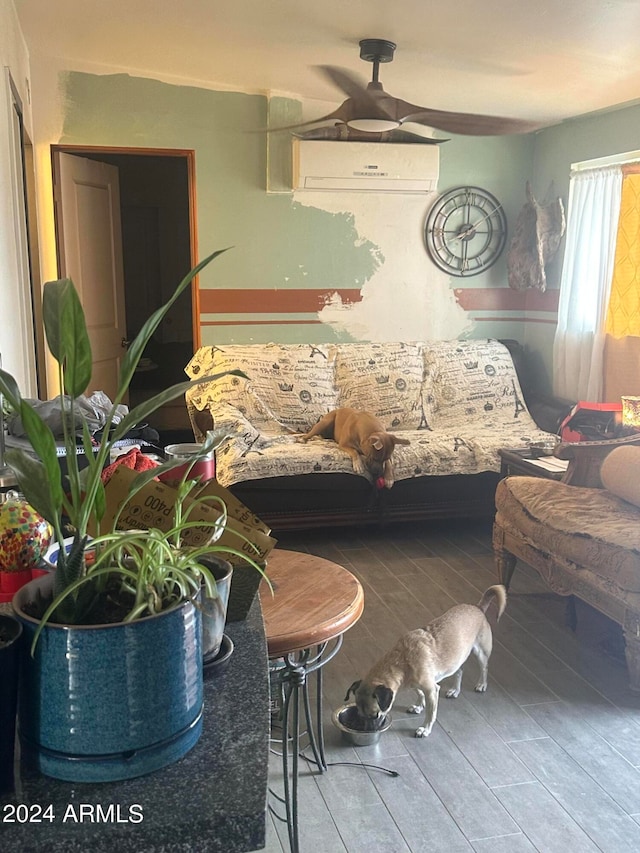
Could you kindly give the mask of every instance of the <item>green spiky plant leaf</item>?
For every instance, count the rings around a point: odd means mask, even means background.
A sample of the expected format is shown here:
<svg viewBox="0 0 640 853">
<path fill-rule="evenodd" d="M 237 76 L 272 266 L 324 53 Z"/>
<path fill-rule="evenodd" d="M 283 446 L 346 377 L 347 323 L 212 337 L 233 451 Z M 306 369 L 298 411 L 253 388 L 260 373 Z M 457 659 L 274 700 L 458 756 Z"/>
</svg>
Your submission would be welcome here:
<svg viewBox="0 0 640 853">
<path fill-rule="evenodd" d="M 0 390 L 14 411 L 20 412 L 26 435 L 36 455 L 17 449 L 7 450 L 6 457 L 27 500 L 53 527 L 59 550 L 55 579 L 54 600 L 43 617 L 70 624 L 80 624 L 91 609 L 108 573 L 106 560 L 115 554 L 122 534 L 109 533 L 102 540 L 104 553 L 89 566 L 86 558 L 89 527 L 99 530 L 105 511 L 105 492 L 101 474 L 114 443 L 142 422 L 159 407 L 183 394 L 195 384 L 214 380 L 225 374 L 201 377 L 194 381 L 178 383 L 132 410 L 117 424 L 112 423 L 115 408 L 124 398 L 141 357 L 152 336 L 177 299 L 200 271 L 226 250 L 211 253 L 184 277 L 166 304 L 153 313 L 131 344 L 122 363 L 112 411 L 107 418 L 101 443 L 95 449 L 83 418 L 76 412 L 76 403 L 91 381 L 92 355 L 83 309 L 72 280 L 66 279 L 45 283 L 43 295 L 43 319 L 48 348 L 57 363 L 68 480 L 63 481 L 54 435 L 36 410 L 22 398 L 16 380 L 0 368 Z M 179 526 L 170 534 L 150 537 L 144 531 L 128 534 L 128 547 L 135 551 L 137 539 L 151 542 L 147 549 L 138 549 L 145 555 L 149 550 L 162 551 L 161 540 L 169 547 L 173 541 L 179 541 Z M 184 572 L 177 581 L 169 581 L 169 588 L 180 589 L 187 596 L 192 594 L 195 581 L 186 582 Z M 199 455 L 193 457 L 193 465 L 223 439 L 219 434 L 205 443 Z M 77 432 L 81 432 L 87 467 L 80 471 L 77 452 Z M 66 551 L 64 541 L 65 523 L 74 529 L 72 547 Z M 140 488 L 149 480 L 142 477 L 132 484 L 133 491 Z M 197 562 L 197 554 L 186 559 L 190 570 Z M 181 463 L 177 461 L 165 464 L 161 470 L 169 470 Z M 142 594 L 138 590 L 136 613 L 144 612 L 139 599 Z M 185 518 L 180 523 L 188 527 L 195 523 Z M 199 569 L 195 573 L 200 584 L 203 576 Z M 184 557 L 173 556 L 177 566 Z M 130 583 L 130 567 L 124 572 Z M 142 572 L 138 582 L 145 585 Z M 240 371 L 232 371 L 235 375 L 244 376 Z"/>
</svg>

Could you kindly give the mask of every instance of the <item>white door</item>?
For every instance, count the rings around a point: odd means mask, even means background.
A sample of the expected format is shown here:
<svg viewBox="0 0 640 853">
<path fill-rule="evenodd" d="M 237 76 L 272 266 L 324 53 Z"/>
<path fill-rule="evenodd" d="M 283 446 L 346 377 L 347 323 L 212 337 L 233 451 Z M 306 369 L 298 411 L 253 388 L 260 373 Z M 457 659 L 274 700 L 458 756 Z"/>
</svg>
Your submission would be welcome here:
<svg viewBox="0 0 640 853">
<path fill-rule="evenodd" d="M 54 152 L 54 191 L 58 237 L 58 248 L 62 277 L 72 279 L 82 302 L 93 355 L 93 371 L 89 391 L 103 391 L 113 400 L 115 396 L 121 359 L 125 353 L 126 325 L 120 206 L 119 175 L 117 167 L 75 155 Z"/>
</svg>

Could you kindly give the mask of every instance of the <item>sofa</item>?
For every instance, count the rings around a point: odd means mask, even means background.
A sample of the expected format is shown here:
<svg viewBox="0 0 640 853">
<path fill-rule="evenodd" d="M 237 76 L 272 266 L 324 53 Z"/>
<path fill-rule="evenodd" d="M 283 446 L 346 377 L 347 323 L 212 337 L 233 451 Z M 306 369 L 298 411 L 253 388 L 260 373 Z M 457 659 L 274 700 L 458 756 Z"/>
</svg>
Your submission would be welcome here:
<svg viewBox="0 0 640 853">
<path fill-rule="evenodd" d="M 622 626 L 631 690 L 640 691 L 640 433 L 616 439 L 559 444 L 554 454 L 570 462 L 562 481 L 522 476 L 507 477 L 498 484 L 495 497 L 496 511 L 493 532 L 493 545 L 499 578 L 508 588 L 519 559 L 535 569 L 552 591 L 568 597 L 570 603 L 575 595 Z M 575 628 L 575 606 L 568 609 L 570 626 Z"/>
<path fill-rule="evenodd" d="M 222 429 L 230 436 L 216 456 L 216 478 L 277 532 L 298 528 L 432 518 L 491 516 L 500 467 L 499 448 L 524 446 L 549 437 L 550 431 L 539 427 L 530 414 L 509 347 L 495 340 L 402 343 L 262 344 L 208 346 L 200 348 L 184 370 L 191 379 L 241 369 L 247 378 L 228 374 L 217 380 L 197 384 L 187 393 L 186 403 L 195 438 L 200 442 L 209 428 Z M 297 438 L 327 412 L 343 405 L 374 412 L 388 430 L 410 440 L 410 445 L 396 447 L 393 458 L 396 484 L 390 489 L 378 489 L 372 479 L 354 473 L 351 460 L 333 441 L 318 439 L 303 443 Z"/>
</svg>

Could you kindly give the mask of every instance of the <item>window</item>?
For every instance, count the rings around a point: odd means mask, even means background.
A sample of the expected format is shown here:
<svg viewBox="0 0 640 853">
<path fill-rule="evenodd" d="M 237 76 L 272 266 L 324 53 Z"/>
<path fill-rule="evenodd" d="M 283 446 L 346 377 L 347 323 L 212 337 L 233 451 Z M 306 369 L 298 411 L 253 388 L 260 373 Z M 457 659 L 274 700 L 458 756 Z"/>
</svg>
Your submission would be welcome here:
<svg viewBox="0 0 640 853">
<path fill-rule="evenodd" d="M 557 394 L 572 399 L 619 401 L 621 382 L 625 393 L 639 393 L 640 384 L 640 151 L 615 158 L 574 166 L 570 183 L 566 245 L 562 272 L 558 324 L 554 346 L 554 389 Z M 637 336 L 637 359 L 623 367 L 629 356 L 629 340 Z M 627 373 L 638 376 L 638 389 L 630 389 Z"/>
</svg>

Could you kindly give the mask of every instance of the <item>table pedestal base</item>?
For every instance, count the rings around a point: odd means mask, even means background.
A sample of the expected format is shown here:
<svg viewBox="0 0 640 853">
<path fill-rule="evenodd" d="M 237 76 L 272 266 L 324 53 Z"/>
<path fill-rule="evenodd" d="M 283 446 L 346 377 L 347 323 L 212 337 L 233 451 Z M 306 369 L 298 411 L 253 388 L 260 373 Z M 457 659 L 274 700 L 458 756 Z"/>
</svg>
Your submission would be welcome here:
<svg viewBox="0 0 640 853">
<path fill-rule="evenodd" d="M 271 805 L 269 810 L 277 819 L 287 823 L 291 853 L 299 853 L 298 808 L 298 783 L 300 748 L 300 701 L 302 697 L 305 725 L 318 773 L 324 773 L 327 768 L 324 746 L 323 727 L 322 668 L 336 655 L 342 644 L 342 634 L 332 640 L 312 648 L 305 649 L 291 653 L 270 662 L 270 672 L 280 693 L 282 712 L 282 756 L 284 797 L 279 796 L 270 788 L 270 794 L 284 804 L 286 817 L 282 817 Z M 308 676 L 316 672 L 316 691 L 315 726 L 312 715 Z"/>
</svg>

